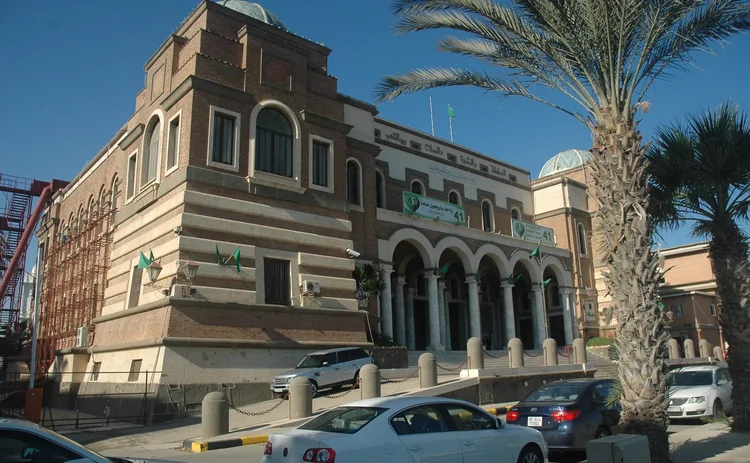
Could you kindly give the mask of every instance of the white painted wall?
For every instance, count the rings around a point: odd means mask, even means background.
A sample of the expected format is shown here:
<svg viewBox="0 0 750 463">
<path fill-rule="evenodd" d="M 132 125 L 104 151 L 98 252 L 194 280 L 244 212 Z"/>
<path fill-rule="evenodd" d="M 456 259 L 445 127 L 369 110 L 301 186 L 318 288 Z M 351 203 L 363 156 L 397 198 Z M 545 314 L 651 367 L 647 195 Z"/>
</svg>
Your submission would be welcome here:
<svg viewBox="0 0 750 463">
<path fill-rule="evenodd" d="M 561 182 L 550 186 L 537 189 L 534 192 L 534 214 L 540 214 L 565 207 L 563 186 Z"/>
<path fill-rule="evenodd" d="M 589 211 L 588 204 L 588 196 L 586 190 L 580 187 L 568 184 L 569 199 L 569 203 L 571 208 L 579 209 L 585 211 Z"/>
<path fill-rule="evenodd" d="M 344 110 L 344 119 L 345 123 L 354 126 L 354 127 L 348 135 L 353 138 L 370 143 L 374 143 L 374 116 L 369 112 L 349 105 L 345 105 Z"/>
</svg>

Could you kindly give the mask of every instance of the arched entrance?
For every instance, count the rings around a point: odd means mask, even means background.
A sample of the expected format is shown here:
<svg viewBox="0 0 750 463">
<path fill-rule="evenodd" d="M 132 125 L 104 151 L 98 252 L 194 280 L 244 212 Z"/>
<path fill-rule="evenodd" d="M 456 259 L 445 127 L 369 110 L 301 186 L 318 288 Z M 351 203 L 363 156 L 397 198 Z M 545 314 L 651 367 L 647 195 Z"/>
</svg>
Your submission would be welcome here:
<svg viewBox="0 0 750 463">
<path fill-rule="evenodd" d="M 545 308 L 547 317 L 548 331 L 547 336 L 555 340 L 559 346 L 566 345 L 563 312 L 560 290 L 560 285 L 554 271 L 548 267 L 544 272 L 544 281 L 549 281 L 544 290 L 545 304 Z"/>
<path fill-rule="evenodd" d="M 441 281 L 439 285 L 439 303 L 442 298 L 443 306 L 439 308 L 443 316 L 441 340 L 445 340 L 444 346 L 449 350 L 464 350 L 470 334 L 469 297 L 469 288 L 466 282 L 466 272 L 462 261 L 457 252 L 452 249 L 447 249 L 441 254 L 438 266 L 441 276 Z"/>
<path fill-rule="evenodd" d="M 423 349 L 429 337 L 427 320 L 426 295 L 426 283 L 424 277 L 425 264 L 420 251 L 414 244 L 408 241 L 402 241 L 396 247 L 393 254 L 394 270 L 392 277 L 392 284 L 394 300 L 392 305 L 394 309 L 393 326 L 395 344 L 405 345 L 410 349 Z"/>
<path fill-rule="evenodd" d="M 488 256 L 484 256 L 480 262 L 476 277 L 478 284 L 480 312 L 480 316 L 482 331 L 482 340 L 486 350 L 501 349 L 507 345 L 507 340 L 504 339 L 505 328 L 505 324 L 503 320 L 503 310 L 502 277 L 494 261 Z"/>
<path fill-rule="evenodd" d="M 512 293 L 513 299 L 514 316 L 516 325 L 515 329 L 516 335 L 522 342 L 525 349 L 534 349 L 534 316 L 533 309 L 534 305 L 532 289 L 532 278 L 526 266 L 521 262 L 517 262 L 513 268 L 511 276 L 513 283 Z"/>
</svg>

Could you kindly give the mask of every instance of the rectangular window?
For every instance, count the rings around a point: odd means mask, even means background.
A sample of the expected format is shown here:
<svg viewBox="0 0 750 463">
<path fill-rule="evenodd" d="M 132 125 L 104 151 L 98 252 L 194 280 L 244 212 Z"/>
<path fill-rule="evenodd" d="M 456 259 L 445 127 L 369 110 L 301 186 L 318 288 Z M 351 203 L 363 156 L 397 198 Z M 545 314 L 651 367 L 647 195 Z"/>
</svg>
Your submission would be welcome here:
<svg viewBox="0 0 750 463">
<path fill-rule="evenodd" d="M 716 316 L 717 314 L 716 310 L 716 306 L 713 304 L 711 304 L 710 307 L 710 312 L 711 316 Z"/>
<path fill-rule="evenodd" d="M 678 316 L 684 316 L 684 308 L 683 304 L 675 304 L 670 306 L 670 310 L 673 312 L 673 316 L 677 317 Z"/>
<path fill-rule="evenodd" d="M 170 121 L 169 125 L 167 158 L 166 169 L 169 171 L 177 166 L 179 153 L 180 131 L 180 116 L 178 115 Z"/>
<path fill-rule="evenodd" d="M 457 156 L 449 153 L 447 156 L 448 161 L 455 162 L 457 162 Z"/>
<path fill-rule="evenodd" d="M 410 147 L 413 149 L 421 151 L 421 144 L 417 142 L 411 141 L 410 143 Z"/>
<path fill-rule="evenodd" d="M 290 261 L 270 258 L 264 258 L 264 274 L 265 304 L 284 305 L 289 305 L 291 298 L 291 284 Z"/>
<path fill-rule="evenodd" d="M 138 381 L 141 369 L 142 363 L 142 359 L 136 359 L 131 361 L 130 369 L 129 371 L 128 382 Z"/>
<path fill-rule="evenodd" d="M 128 308 L 137 307 L 139 303 L 139 299 L 140 295 L 142 278 L 143 269 L 139 268 L 136 265 L 133 269 L 129 299 L 128 300 Z"/>
<path fill-rule="evenodd" d="M 510 174 L 509 173 L 508 177 L 511 182 L 517 182 L 517 179 L 516 175 Z"/>
<path fill-rule="evenodd" d="M 137 158 L 137 151 L 128 158 L 127 169 L 127 186 L 126 193 L 127 199 L 132 198 L 135 192 L 136 182 Z"/>
<path fill-rule="evenodd" d="M 487 165 L 480 164 L 480 171 L 484 173 L 488 173 L 489 171 L 489 169 Z"/>
<path fill-rule="evenodd" d="M 312 160 L 312 181 L 313 185 L 327 188 L 329 185 L 328 173 L 329 169 L 329 155 L 330 145 L 326 143 L 318 141 L 313 141 Z"/>
<path fill-rule="evenodd" d="M 212 145 L 211 160 L 214 163 L 222 164 L 230 166 L 234 166 L 235 138 L 236 117 L 215 111 L 213 121 Z"/>
<path fill-rule="evenodd" d="M 378 129 L 374 129 L 374 136 L 377 138 L 381 138 L 381 131 Z"/>
<path fill-rule="evenodd" d="M 92 371 L 90 377 L 90 381 L 97 381 L 98 379 L 99 371 L 100 373 L 101 362 L 96 362 L 93 364 Z"/>
</svg>

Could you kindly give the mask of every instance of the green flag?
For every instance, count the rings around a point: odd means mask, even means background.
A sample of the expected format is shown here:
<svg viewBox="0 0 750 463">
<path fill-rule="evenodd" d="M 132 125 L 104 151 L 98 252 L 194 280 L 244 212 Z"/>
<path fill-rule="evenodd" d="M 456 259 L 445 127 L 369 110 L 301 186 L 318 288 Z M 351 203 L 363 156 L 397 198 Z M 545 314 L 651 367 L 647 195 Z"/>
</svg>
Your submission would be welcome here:
<svg viewBox="0 0 750 463">
<path fill-rule="evenodd" d="M 665 305 L 664 304 L 660 299 L 657 303 L 660 308 L 663 309 L 665 308 Z"/>
<path fill-rule="evenodd" d="M 153 262 L 154 260 L 154 256 L 152 251 L 150 248 L 149 252 L 150 251 L 149 259 L 148 260 L 149 264 Z"/>
<path fill-rule="evenodd" d="M 553 281 L 553 278 L 549 278 L 545 280 L 544 280 L 542 284 L 543 289 L 544 288 L 550 283 Z"/>
<path fill-rule="evenodd" d="M 140 252 L 139 262 L 137 268 L 139 269 L 143 269 L 147 268 L 150 264 L 150 262 L 143 253 L 144 252 Z"/>
<path fill-rule="evenodd" d="M 448 114 L 450 119 L 456 118 L 455 117 L 455 113 L 453 108 L 449 105 L 448 108 Z"/>
<path fill-rule="evenodd" d="M 439 269 L 439 272 L 442 274 L 446 274 L 448 271 L 450 267 L 450 263 L 446 264 Z"/>
<path fill-rule="evenodd" d="M 218 248 L 218 244 L 216 244 L 216 252 L 217 264 L 219 265 L 223 265 L 223 264 L 220 253 Z"/>
<path fill-rule="evenodd" d="M 540 246 L 537 246 L 534 250 L 530 255 L 532 257 L 539 257 L 540 255 Z"/>
<path fill-rule="evenodd" d="M 521 277 L 521 274 L 515 275 L 512 274 L 508 277 L 507 282 L 508 284 L 512 285 L 516 283 Z"/>
<path fill-rule="evenodd" d="M 477 283 L 481 283 L 482 278 L 486 275 L 487 271 L 486 269 L 480 274 L 478 274 L 475 276 L 476 280 Z"/>
<path fill-rule="evenodd" d="M 235 261 L 236 265 L 237 272 L 240 273 L 241 271 L 241 264 L 240 260 L 241 254 L 241 249 L 238 247 L 234 252 L 232 255 Z"/>
</svg>

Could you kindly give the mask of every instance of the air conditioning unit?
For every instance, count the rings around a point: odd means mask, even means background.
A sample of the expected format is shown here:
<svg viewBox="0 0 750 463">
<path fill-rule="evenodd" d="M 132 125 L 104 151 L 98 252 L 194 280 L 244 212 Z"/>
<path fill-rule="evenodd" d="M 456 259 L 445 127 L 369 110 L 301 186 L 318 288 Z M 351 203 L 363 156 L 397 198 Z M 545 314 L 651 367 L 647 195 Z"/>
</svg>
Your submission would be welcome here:
<svg viewBox="0 0 750 463">
<path fill-rule="evenodd" d="M 87 345 L 88 337 L 88 331 L 87 327 L 83 326 L 77 328 L 77 334 L 76 338 L 77 340 L 77 347 L 84 347 Z"/>
<path fill-rule="evenodd" d="M 304 280 L 302 286 L 303 294 L 320 294 L 320 283 L 316 281 Z"/>
</svg>

